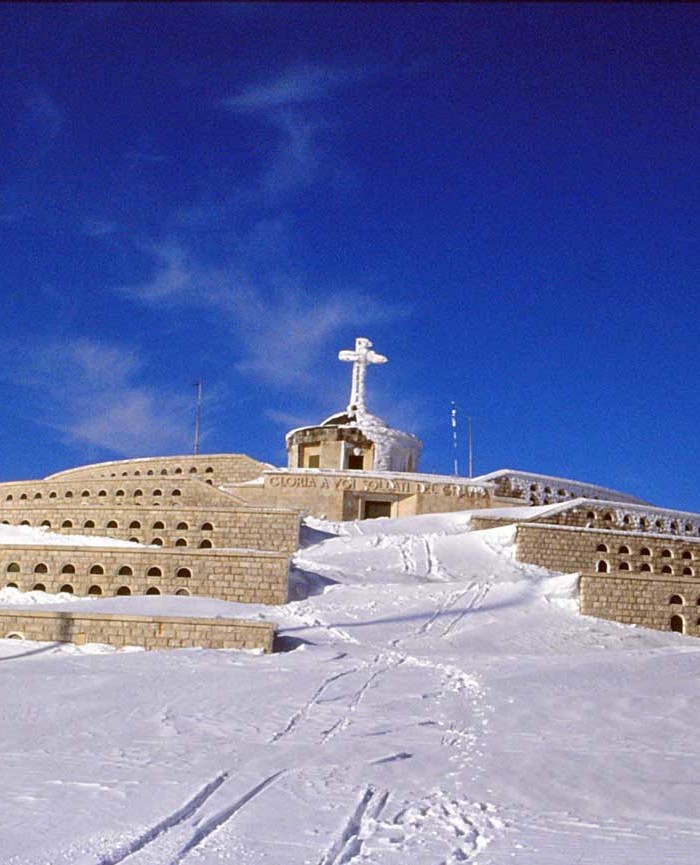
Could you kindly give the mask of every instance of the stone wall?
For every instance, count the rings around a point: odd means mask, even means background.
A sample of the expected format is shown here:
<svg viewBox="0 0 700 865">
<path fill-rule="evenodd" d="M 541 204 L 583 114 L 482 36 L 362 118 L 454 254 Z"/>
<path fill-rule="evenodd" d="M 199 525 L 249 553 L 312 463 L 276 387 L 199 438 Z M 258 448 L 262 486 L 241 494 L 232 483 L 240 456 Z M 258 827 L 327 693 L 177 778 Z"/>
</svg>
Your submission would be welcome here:
<svg viewBox="0 0 700 865">
<path fill-rule="evenodd" d="M 226 507 L 244 502 L 202 480 L 189 478 L 171 479 L 149 478 L 121 479 L 93 479 L 9 482 L 0 484 L 0 512 L 11 509 L 32 506 L 36 507 L 45 502 L 50 506 L 63 502 L 95 505 L 110 508 L 136 504 L 159 507 L 214 506 Z"/>
<path fill-rule="evenodd" d="M 239 649 L 256 649 L 272 652 L 275 626 L 268 622 L 229 619 L 94 613 L 78 611 L 33 611 L 0 609 L 0 638 L 12 637 L 40 641 L 108 644 L 116 647 L 137 646 L 152 649 L 197 647 Z"/>
<path fill-rule="evenodd" d="M 661 630 L 679 630 L 694 636 L 700 636 L 699 618 L 700 614 L 700 581 L 687 578 L 663 579 L 659 577 L 623 576 L 609 576 L 601 574 L 582 575 L 580 582 L 580 612 L 586 615 Z M 680 621 L 676 620 L 674 628 L 672 619 L 680 616 Z"/>
<path fill-rule="evenodd" d="M 50 592 L 67 591 L 78 595 L 179 594 L 195 594 L 231 601 L 271 604 L 286 603 L 288 596 L 288 557 L 283 553 L 231 550 L 220 553 L 214 550 L 178 550 L 111 547 L 20 545 L 16 546 L 2 545 L 0 549 L 0 585 L 12 585 L 23 591 L 43 589 Z"/>
<path fill-rule="evenodd" d="M 667 535 L 659 536 L 646 536 L 633 532 L 541 524 L 520 523 L 517 528 L 516 557 L 521 561 L 564 572 L 638 573 L 652 575 L 693 577 L 700 566 L 700 539 L 691 537 L 681 538 Z"/>
<path fill-rule="evenodd" d="M 198 456 L 189 455 L 132 459 L 106 462 L 77 467 L 49 475 L 46 480 L 62 479 L 69 480 L 91 478 L 194 476 L 210 480 L 216 485 L 227 482 L 233 483 L 251 480 L 259 476 L 264 469 L 271 468 L 270 464 L 259 461 L 242 454 L 215 454 Z"/>
<path fill-rule="evenodd" d="M 0 505 L 1 522 L 5 524 L 43 527 L 52 532 L 73 534 L 105 536 L 166 547 L 215 548 L 240 548 L 286 552 L 290 554 L 298 548 L 300 516 L 298 512 L 290 509 L 254 508 L 235 506 L 227 509 L 178 507 L 176 511 L 170 508 L 157 508 L 137 505 L 130 501 L 118 508 L 106 508 L 95 505 L 71 504 L 64 500 L 36 502 L 29 500 L 24 507 L 4 508 Z"/>
</svg>

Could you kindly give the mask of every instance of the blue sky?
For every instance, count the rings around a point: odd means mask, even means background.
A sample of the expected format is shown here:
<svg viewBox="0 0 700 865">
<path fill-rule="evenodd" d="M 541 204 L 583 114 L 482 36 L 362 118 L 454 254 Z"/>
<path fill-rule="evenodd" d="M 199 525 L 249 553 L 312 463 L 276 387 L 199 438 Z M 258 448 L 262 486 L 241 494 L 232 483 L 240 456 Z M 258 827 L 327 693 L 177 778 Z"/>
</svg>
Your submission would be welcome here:
<svg viewBox="0 0 700 865">
<path fill-rule="evenodd" d="M 195 380 L 205 381 L 202 451 L 243 453 L 282 464 L 286 429 L 319 420 L 347 405 L 350 369 L 335 358 L 362 334 L 390 361 L 369 373 L 369 409 L 424 439 L 423 470 L 451 472 L 450 400 L 473 417 L 476 473 L 509 467 L 603 483 L 669 506 L 700 510 L 698 292 L 700 220 L 700 32 L 698 8 L 685 4 L 156 4 L 0 4 L 0 147 L 0 301 L 5 334 L 0 359 L 2 451 L 0 479 L 34 477 L 89 461 L 192 450 Z"/>
</svg>

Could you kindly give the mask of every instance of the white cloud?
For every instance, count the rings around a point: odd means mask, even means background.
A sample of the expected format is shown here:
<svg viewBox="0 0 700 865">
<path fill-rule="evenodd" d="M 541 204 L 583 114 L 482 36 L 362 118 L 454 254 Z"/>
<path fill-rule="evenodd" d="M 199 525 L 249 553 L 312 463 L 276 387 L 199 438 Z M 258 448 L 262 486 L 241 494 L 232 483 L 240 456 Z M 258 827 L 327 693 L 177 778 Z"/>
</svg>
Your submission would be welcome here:
<svg viewBox="0 0 700 865">
<path fill-rule="evenodd" d="M 306 66 L 296 69 L 288 70 L 272 80 L 248 86 L 234 96 L 222 100 L 222 104 L 229 110 L 240 112 L 250 112 L 265 111 L 299 105 L 324 99 L 340 86 L 353 82 L 363 76 L 356 70 L 317 66 Z"/>
<path fill-rule="evenodd" d="M 18 372 L 8 374 L 18 384 L 31 387 L 37 395 L 38 412 L 37 421 L 60 432 L 70 441 L 89 444 L 125 455 L 143 455 L 183 450 L 189 448 L 191 403 L 189 396 L 163 392 L 154 387 L 138 384 L 143 369 L 137 355 L 129 349 L 88 339 L 76 339 L 60 343 L 51 343 L 39 348 L 33 346 L 31 352 L 13 351 L 14 360 L 19 362 Z"/>
</svg>

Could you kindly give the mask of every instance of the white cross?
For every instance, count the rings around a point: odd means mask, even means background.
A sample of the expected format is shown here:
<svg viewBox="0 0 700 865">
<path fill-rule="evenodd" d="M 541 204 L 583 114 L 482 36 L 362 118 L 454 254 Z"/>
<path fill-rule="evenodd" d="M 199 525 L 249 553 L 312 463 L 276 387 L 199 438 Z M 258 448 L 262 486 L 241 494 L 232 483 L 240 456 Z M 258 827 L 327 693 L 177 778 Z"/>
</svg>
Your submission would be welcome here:
<svg viewBox="0 0 700 865">
<path fill-rule="evenodd" d="M 348 413 L 365 409 L 365 383 L 366 369 L 368 365 L 374 363 L 378 364 L 387 362 L 387 358 L 371 350 L 372 344 L 370 340 L 365 338 L 356 338 L 355 350 L 341 350 L 338 356 L 341 361 L 348 361 L 353 363 L 351 392 L 350 401 L 347 409 Z"/>
</svg>

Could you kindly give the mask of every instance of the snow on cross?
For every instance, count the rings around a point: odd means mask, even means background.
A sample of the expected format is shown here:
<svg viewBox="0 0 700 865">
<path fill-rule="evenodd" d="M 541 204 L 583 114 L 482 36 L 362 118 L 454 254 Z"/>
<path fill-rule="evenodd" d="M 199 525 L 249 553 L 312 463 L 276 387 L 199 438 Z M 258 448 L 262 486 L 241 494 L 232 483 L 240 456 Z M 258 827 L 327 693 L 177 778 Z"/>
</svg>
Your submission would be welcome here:
<svg viewBox="0 0 700 865">
<path fill-rule="evenodd" d="M 372 342 L 366 338 L 356 338 L 355 345 L 355 350 L 341 350 L 338 356 L 341 361 L 353 362 L 351 394 L 347 412 L 365 411 L 365 383 L 366 369 L 369 364 L 379 364 L 387 362 L 387 357 L 372 351 Z"/>
</svg>

